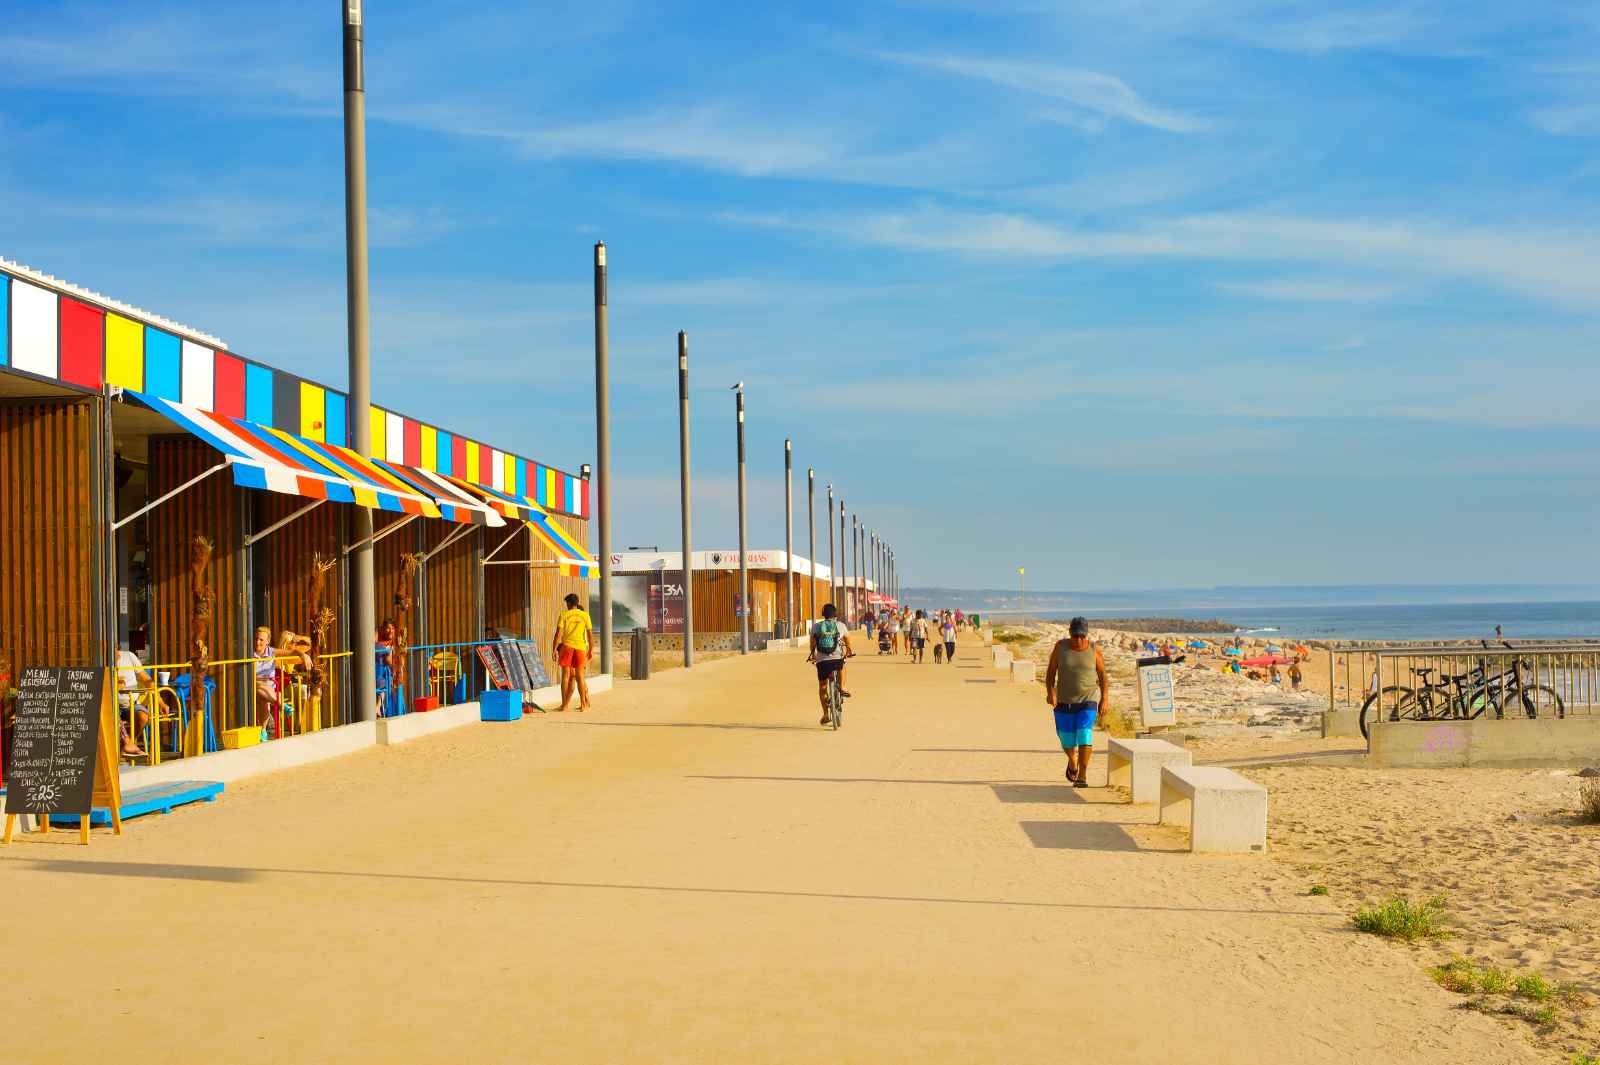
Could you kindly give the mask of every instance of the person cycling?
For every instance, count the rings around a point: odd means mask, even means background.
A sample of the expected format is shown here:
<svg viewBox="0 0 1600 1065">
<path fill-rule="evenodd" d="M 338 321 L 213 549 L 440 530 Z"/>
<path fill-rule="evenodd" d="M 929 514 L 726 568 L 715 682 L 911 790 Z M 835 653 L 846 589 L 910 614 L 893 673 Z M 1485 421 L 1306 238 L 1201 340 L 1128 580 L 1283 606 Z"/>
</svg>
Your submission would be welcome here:
<svg viewBox="0 0 1600 1065">
<path fill-rule="evenodd" d="M 830 723 L 828 692 L 828 680 L 830 675 L 837 673 L 841 697 L 849 697 L 850 693 L 845 688 L 845 660 L 854 654 L 847 632 L 837 619 L 838 612 L 833 603 L 823 606 L 821 620 L 813 626 L 810 636 L 810 652 L 807 661 L 815 664 L 819 688 L 819 699 L 822 710 L 821 725 Z"/>
</svg>

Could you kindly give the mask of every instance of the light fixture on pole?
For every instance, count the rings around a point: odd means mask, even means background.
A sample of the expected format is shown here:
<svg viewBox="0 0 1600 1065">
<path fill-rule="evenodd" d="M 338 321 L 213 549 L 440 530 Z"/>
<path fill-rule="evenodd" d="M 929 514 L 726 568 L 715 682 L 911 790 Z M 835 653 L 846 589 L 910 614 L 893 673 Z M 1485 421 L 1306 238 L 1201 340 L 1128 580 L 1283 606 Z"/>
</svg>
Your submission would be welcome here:
<svg viewBox="0 0 1600 1065">
<path fill-rule="evenodd" d="M 343 92 L 344 116 L 348 377 L 347 442 L 362 457 L 371 459 L 370 374 L 370 340 L 366 180 L 364 58 L 364 32 L 362 0 L 341 0 L 343 19 Z M 347 553 L 350 561 L 351 634 L 349 646 L 359 650 L 352 656 L 350 717 L 358 722 L 375 717 L 376 663 L 370 648 L 375 632 L 376 595 L 372 541 L 374 532 L 372 510 L 360 506 L 351 508 L 353 548 Z"/>
<path fill-rule="evenodd" d="M 739 381 L 729 388 L 736 393 L 738 487 L 738 540 L 740 583 L 739 617 L 740 625 L 740 654 L 748 654 L 750 649 L 750 602 L 747 545 L 747 524 L 746 501 L 747 497 L 745 435 L 745 416 L 743 382 Z"/>
</svg>

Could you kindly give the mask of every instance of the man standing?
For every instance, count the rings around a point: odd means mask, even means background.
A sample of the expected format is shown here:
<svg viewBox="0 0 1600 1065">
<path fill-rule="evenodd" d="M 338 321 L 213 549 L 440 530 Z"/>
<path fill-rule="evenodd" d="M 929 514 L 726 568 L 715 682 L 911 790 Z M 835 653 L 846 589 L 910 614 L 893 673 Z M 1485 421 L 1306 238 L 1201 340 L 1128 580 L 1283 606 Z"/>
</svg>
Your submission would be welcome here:
<svg viewBox="0 0 1600 1065">
<path fill-rule="evenodd" d="M 553 652 L 561 672 L 562 701 L 558 711 L 566 711 L 575 688 L 580 698 L 579 712 L 586 711 L 590 706 L 585 674 L 591 643 L 592 623 L 587 611 L 581 608 L 579 595 L 569 593 L 564 600 L 566 609 L 558 616 L 553 643 Z"/>
<path fill-rule="evenodd" d="M 1069 624 L 1069 638 L 1058 642 L 1051 653 L 1045 680 L 1047 703 L 1053 707 L 1057 735 L 1068 760 L 1066 777 L 1077 788 L 1087 788 L 1087 774 L 1093 746 L 1093 730 L 1097 725 L 1103 727 L 1107 708 L 1109 683 L 1101 652 L 1088 641 L 1088 626 L 1085 617 L 1074 617 Z"/>
</svg>

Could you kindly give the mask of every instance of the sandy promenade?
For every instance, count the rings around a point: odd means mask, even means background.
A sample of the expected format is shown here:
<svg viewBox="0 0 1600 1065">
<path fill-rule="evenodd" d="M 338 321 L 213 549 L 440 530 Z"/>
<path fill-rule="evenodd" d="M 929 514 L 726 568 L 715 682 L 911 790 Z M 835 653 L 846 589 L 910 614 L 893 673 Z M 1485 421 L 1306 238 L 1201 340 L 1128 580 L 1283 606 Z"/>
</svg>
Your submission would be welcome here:
<svg viewBox="0 0 1600 1065">
<path fill-rule="evenodd" d="M 1539 1060 L 1516 1028 L 1466 1010 L 1425 976 L 1412 952 L 1346 930 L 1344 908 L 1306 894 L 1306 880 L 1285 862 L 1182 854 L 1179 835 L 1153 825 L 1156 810 L 1065 787 L 1046 708 L 1035 689 L 999 681 L 969 637 L 954 667 L 876 658 L 862 640 L 843 731 L 817 729 L 814 686 L 800 654 L 760 655 L 672 671 L 598 699 L 596 712 L 475 728 L 237 784 L 216 806 L 133 822 L 121 841 L 100 833 L 85 851 L 66 833 L 0 850 L 0 892 L 6 900 L 7 1061 L 66 1062 L 104 1054 L 123 1062 L 441 1061 L 1016 1062 L 1506 1062 Z"/>
</svg>

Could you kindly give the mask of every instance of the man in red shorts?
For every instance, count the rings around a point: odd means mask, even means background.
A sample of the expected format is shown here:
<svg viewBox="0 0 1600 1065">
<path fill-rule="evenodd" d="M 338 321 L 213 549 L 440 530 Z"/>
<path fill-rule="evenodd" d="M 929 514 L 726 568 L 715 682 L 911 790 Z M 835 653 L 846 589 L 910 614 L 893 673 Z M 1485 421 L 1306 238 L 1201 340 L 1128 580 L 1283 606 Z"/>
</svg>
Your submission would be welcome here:
<svg viewBox="0 0 1600 1065">
<path fill-rule="evenodd" d="M 566 711 L 575 687 L 580 697 L 579 712 L 591 708 L 585 678 L 586 666 L 590 656 L 592 624 L 588 614 L 580 605 L 580 597 L 569 593 L 564 600 L 566 608 L 557 618 L 553 649 L 561 674 L 562 701 L 558 711 Z"/>
</svg>

